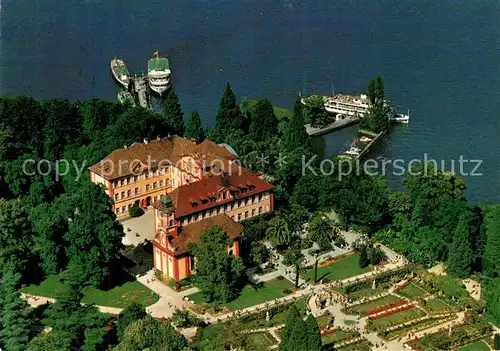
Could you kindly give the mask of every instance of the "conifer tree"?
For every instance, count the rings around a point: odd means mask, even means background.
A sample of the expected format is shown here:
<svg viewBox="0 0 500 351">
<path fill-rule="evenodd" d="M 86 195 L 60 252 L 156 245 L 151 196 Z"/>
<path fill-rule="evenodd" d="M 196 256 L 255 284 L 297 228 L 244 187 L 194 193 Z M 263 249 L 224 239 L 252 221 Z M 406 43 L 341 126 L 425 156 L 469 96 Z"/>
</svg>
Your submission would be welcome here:
<svg viewBox="0 0 500 351">
<path fill-rule="evenodd" d="M 485 234 L 486 240 L 483 259 L 484 271 L 485 274 L 490 277 L 500 277 L 500 205 L 494 204 L 496 205 L 491 205 L 485 206 L 485 214 L 486 232 Z"/>
<path fill-rule="evenodd" d="M 322 351 L 322 346 L 321 333 L 319 327 L 315 318 L 310 314 L 305 321 L 306 326 L 305 331 L 306 331 L 307 339 L 304 350 L 313 351 Z"/>
<path fill-rule="evenodd" d="M 179 99 L 173 88 L 170 88 L 167 92 L 162 100 L 163 112 L 165 118 L 168 124 L 172 128 L 172 132 L 177 135 L 183 136 L 184 129 L 184 125 L 183 114 L 179 100 Z"/>
<path fill-rule="evenodd" d="M 199 115 L 197 111 L 192 111 L 186 125 L 185 136 L 187 138 L 191 138 L 195 139 L 198 144 L 204 140 L 204 133 L 201 120 Z"/>
<path fill-rule="evenodd" d="M 21 274 L 8 270 L 4 270 L 1 281 L 0 292 L 0 340 L 6 350 L 13 351 L 26 351 L 29 340 L 29 336 L 31 325 L 30 310 L 26 301 L 21 298 L 20 294 L 17 290 L 17 286 L 21 278 Z"/>
<path fill-rule="evenodd" d="M 236 97 L 230 86 L 229 82 L 227 82 L 218 110 L 216 117 L 216 122 L 215 129 L 216 135 L 221 139 L 216 141 L 223 141 L 224 136 L 236 130 L 239 130 L 243 132 L 247 132 L 247 123 L 236 102 Z"/>
<path fill-rule="evenodd" d="M 370 260 L 369 259 L 366 245 L 362 245 L 364 246 L 361 246 L 360 251 L 359 264 L 360 268 L 364 268 L 368 266 L 370 264 Z"/>
<path fill-rule="evenodd" d="M 309 148 L 310 144 L 309 137 L 306 132 L 303 113 L 303 105 L 299 96 L 298 98 L 297 96 L 294 106 L 293 114 L 291 119 L 288 123 L 285 132 L 284 136 L 284 140 L 285 146 L 287 150 L 293 150 L 299 148 Z"/>
<path fill-rule="evenodd" d="M 292 305 L 289 310 L 286 317 L 285 326 L 281 332 L 281 338 L 282 340 L 280 344 L 280 350 L 287 351 L 291 350 L 292 344 L 292 338 L 295 331 L 295 325 L 300 324 L 301 318 L 297 308 L 295 305 Z"/>
<path fill-rule="evenodd" d="M 274 112 L 274 109 L 272 105 L 267 99 L 263 99 L 258 101 L 255 107 L 250 126 L 249 132 L 254 140 L 264 140 L 268 136 L 275 135 L 278 131 L 278 122 Z"/>
<path fill-rule="evenodd" d="M 469 239 L 469 231 L 471 215 L 468 211 L 460 216 L 457 226 L 455 230 L 452 244 L 450 248 L 448 260 L 448 271 L 451 275 L 462 278 L 467 278 L 470 274 L 473 261 L 473 253 Z"/>
</svg>

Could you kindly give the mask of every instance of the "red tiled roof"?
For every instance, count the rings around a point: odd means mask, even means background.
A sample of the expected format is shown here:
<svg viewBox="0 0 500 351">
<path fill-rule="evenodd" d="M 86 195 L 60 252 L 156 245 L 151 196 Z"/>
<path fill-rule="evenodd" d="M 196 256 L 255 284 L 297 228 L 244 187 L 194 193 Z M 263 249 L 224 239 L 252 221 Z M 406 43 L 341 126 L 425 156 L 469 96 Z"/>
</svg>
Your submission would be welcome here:
<svg viewBox="0 0 500 351">
<path fill-rule="evenodd" d="M 145 166 L 150 166 L 150 169 L 155 169 L 160 165 L 165 166 L 170 163 L 174 164 L 179 161 L 182 157 L 189 155 L 201 159 L 207 165 L 215 164 L 220 166 L 215 168 L 226 167 L 229 161 L 238 158 L 229 152 L 225 147 L 217 145 L 209 140 L 205 141 L 199 145 L 187 139 L 174 135 L 174 136 L 151 140 L 146 143 L 135 143 L 130 146 L 115 150 L 105 158 L 99 162 L 89 167 L 90 171 L 95 173 L 110 181 L 116 179 L 134 174 L 138 174 L 140 169 Z"/>
<path fill-rule="evenodd" d="M 174 252 L 176 256 L 189 252 L 189 244 L 191 244 L 199 242 L 201 235 L 210 228 L 217 226 L 227 233 L 230 238 L 237 239 L 243 231 L 244 227 L 243 225 L 233 220 L 225 214 L 222 214 L 192 223 L 182 227 L 179 235 L 171 241 L 171 245 L 176 249 Z"/>
<path fill-rule="evenodd" d="M 181 186 L 175 189 L 167 195 L 172 199 L 175 210 L 175 219 L 205 210 L 241 199 L 273 189 L 273 185 L 261 179 L 256 175 L 243 168 L 234 166 L 232 174 L 224 178 L 220 175 L 206 177 L 202 180 Z M 206 203 L 202 203 L 201 198 L 212 196 L 217 198 L 220 191 L 226 189 L 234 189 L 238 188 L 238 184 L 247 184 L 247 190 L 244 192 L 239 192 L 233 196 L 229 197 L 224 200 L 214 201 L 210 201 Z M 154 205 L 157 209 L 161 209 L 161 204 L 158 200 Z M 196 200 L 196 207 L 192 204 Z M 252 189 L 249 188 L 252 184 Z"/>
<path fill-rule="evenodd" d="M 216 154 L 221 157 L 223 157 L 229 160 L 233 160 L 237 158 L 237 156 L 232 153 L 226 148 L 222 146 L 217 145 L 212 141 L 207 139 L 198 145 L 198 146 L 201 153 L 206 154 Z"/>
</svg>

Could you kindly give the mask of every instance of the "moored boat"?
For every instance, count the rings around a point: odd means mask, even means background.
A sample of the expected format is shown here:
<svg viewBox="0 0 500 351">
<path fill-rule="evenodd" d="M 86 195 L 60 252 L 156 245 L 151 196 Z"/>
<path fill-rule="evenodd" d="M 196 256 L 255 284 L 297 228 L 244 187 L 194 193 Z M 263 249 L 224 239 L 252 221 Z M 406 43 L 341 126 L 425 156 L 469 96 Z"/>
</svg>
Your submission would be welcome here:
<svg viewBox="0 0 500 351">
<path fill-rule="evenodd" d="M 171 73 L 168 59 L 160 56 L 157 49 L 154 54 L 152 58 L 148 62 L 148 79 L 151 90 L 161 95 L 164 92 L 170 87 L 171 79 L 170 81 Z"/>
<path fill-rule="evenodd" d="M 125 104 L 127 103 L 134 107 L 136 106 L 135 103 L 133 96 L 127 91 L 120 91 L 117 95 L 117 97 L 120 103 Z"/>
<path fill-rule="evenodd" d="M 110 66 L 112 74 L 115 80 L 126 89 L 128 89 L 130 81 L 129 74 L 129 72 L 123 60 L 115 58 L 110 62 Z"/>
<path fill-rule="evenodd" d="M 372 141 L 372 139 L 366 136 L 362 136 L 359 140 L 362 142 L 368 142 Z"/>
</svg>

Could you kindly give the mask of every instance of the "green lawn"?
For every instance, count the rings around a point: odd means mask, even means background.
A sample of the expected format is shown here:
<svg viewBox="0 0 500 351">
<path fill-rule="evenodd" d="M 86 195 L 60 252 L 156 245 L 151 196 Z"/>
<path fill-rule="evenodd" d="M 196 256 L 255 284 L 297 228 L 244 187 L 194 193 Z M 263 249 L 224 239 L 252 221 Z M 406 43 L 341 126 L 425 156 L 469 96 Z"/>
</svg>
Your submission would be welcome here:
<svg viewBox="0 0 500 351">
<path fill-rule="evenodd" d="M 138 302 L 146 306 L 156 303 L 159 297 L 152 291 L 138 281 L 131 281 L 107 291 L 104 291 L 91 287 L 85 289 L 82 303 L 121 308 L 124 308 L 132 302 Z M 66 288 L 59 282 L 59 275 L 50 276 L 39 285 L 32 285 L 22 288 L 21 292 L 33 295 L 54 298 L 57 296 L 57 292 Z"/>
<path fill-rule="evenodd" d="M 418 286 L 413 283 L 410 283 L 410 284 L 399 291 L 397 292 L 400 294 L 411 299 L 416 299 L 414 298 L 422 297 L 428 295 L 428 293 L 424 290 Z"/>
<path fill-rule="evenodd" d="M 350 314 L 361 314 L 363 315 L 367 313 L 367 311 L 386 305 L 388 305 L 397 301 L 400 301 L 401 299 L 395 296 L 391 295 L 387 295 L 378 299 L 370 301 L 369 302 L 352 307 L 346 309 L 349 315 Z"/>
<path fill-rule="evenodd" d="M 252 333 L 248 334 L 248 346 L 247 344 L 248 349 L 253 350 L 266 350 L 271 346 L 272 346 L 277 343 L 277 342 L 270 333 L 264 332 L 255 332 L 257 333 Z"/>
<path fill-rule="evenodd" d="M 340 259 L 326 266 L 318 267 L 317 279 L 320 280 L 323 278 L 327 278 L 330 280 L 339 280 L 369 272 L 372 268 L 371 266 L 364 268 L 359 268 L 359 255 L 355 254 Z M 303 275 L 304 279 L 311 282 L 314 278 L 314 268 L 313 268 L 306 271 Z"/>
<path fill-rule="evenodd" d="M 323 345 L 327 345 L 338 342 L 337 343 L 350 339 L 360 336 L 358 332 L 347 331 L 341 330 L 337 330 L 335 333 L 329 334 L 322 337 L 322 341 Z"/>
<path fill-rule="evenodd" d="M 384 328 L 390 325 L 402 323 L 424 315 L 424 312 L 418 309 L 409 309 L 390 315 L 386 317 L 379 318 L 372 321 L 372 326 L 375 328 Z"/>
<path fill-rule="evenodd" d="M 286 296 L 283 292 L 284 289 L 292 290 L 294 286 L 292 283 L 285 279 L 280 280 L 276 279 L 264 283 L 263 286 L 257 289 L 250 285 L 246 285 L 236 299 L 225 304 L 224 306 L 231 310 L 237 310 L 256 305 L 282 297 Z M 207 304 L 206 300 L 202 293 L 199 292 L 188 296 L 190 300 L 194 301 L 196 303 Z"/>
<path fill-rule="evenodd" d="M 490 349 L 488 345 L 483 341 L 482 340 L 471 344 L 466 345 L 459 349 L 459 351 L 489 351 Z"/>
<path fill-rule="evenodd" d="M 430 312 L 438 312 L 438 311 L 451 308 L 451 306 L 450 306 L 441 300 L 439 299 L 432 299 L 426 301 L 424 308 Z"/>
</svg>

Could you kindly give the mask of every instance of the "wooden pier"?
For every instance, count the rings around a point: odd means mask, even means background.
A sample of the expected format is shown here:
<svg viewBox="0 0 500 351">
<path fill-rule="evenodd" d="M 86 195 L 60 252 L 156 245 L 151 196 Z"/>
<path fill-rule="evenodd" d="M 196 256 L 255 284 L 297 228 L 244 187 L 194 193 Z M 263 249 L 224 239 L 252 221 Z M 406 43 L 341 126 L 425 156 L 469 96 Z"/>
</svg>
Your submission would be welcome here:
<svg viewBox="0 0 500 351">
<path fill-rule="evenodd" d="M 147 82 L 147 76 L 138 76 L 131 78 L 131 92 L 134 97 L 138 100 L 140 106 L 147 109 L 152 109 L 151 98 L 150 93 L 148 89 L 149 88 Z"/>
</svg>

